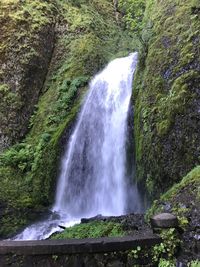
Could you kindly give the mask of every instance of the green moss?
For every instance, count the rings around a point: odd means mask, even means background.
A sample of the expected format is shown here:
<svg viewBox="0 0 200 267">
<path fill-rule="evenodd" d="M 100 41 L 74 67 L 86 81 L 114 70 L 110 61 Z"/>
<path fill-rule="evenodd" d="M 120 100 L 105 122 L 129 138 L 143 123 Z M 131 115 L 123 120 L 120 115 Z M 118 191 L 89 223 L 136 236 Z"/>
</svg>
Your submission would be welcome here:
<svg viewBox="0 0 200 267">
<path fill-rule="evenodd" d="M 1 34 L 0 55 L 0 76 L 2 84 L 7 84 L 9 94 L 1 94 L 2 103 L 0 116 L 1 126 L 0 150 L 1 152 L 24 137 L 29 118 L 38 99 L 40 92 L 46 73 L 51 55 L 53 34 L 54 35 L 53 29 L 56 17 L 55 3 L 51 3 L 47 1 L 34 0 L 32 1 L 27 0 L 23 1 L 13 0 L 14 1 L 2 0 L 0 7 L 0 30 Z"/>
<path fill-rule="evenodd" d="M 190 11 L 193 5 L 191 1 L 185 0 L 181 3 L 170 0 L 166 1 L 153 1 L 147 0 L 144 20 L 145 30 L 152 24 L 150 37 L 147 42 L 148 52 L 145 58 L 141 59 L 136 72 L 134 84 L 134 91 L 135 141 L 136 151 L 137 179 L 146 184 L 150 194 L 154 197 L 167 189 L 176 182 L 193 167 L 200 163 L 196 151 L 200 139 L 194 136 L 199 136 L 198 130 L 195 124 L 190 122 L 190 114 L 198 114 L 197 108 L 194 112 L 195 101 L 198 99 L 197 88 L 199 81 L 199 75 L 198 68 L 200 60 L 199 45 L 199 37 L 200 27 L 198 21 L 198 14 L 194 16 Z M 181 153 L 184 157 L 179 157 Z M 149 179 L 151 176 L 151 184 Z M 183 144 L 181 148 L 180 143 Z"/>
<path fill-rule="evenodd" d="M 76 238 L 95 238 L 102 237 L 123 236 L 126 234 L 125 233 L 122 229 L 122 228 L 121 224 L 117 223 L 110 222 L 94 221 L 95 222 L 91 222 L 83 224 L 78 224 L 74 226 L 67 228 L 62 232 L 53 236 L 52 239 L 57 239 Z"/>
<path fill-rule="evenodd" d="M 196 229 L 193 225 L 197 217 L 198 221 L 198 212 L 200 200 L 198 194 L 199 189 L 200 185 L 200 166 L 197 166 L 188 173 L 180 182 L 176 184 L 169 190 L 161 196 L 159 200 L 154 201 L 152 206 L 148 211 L 146 215 L 148 221 L 152 216 L 161 212 L 166 212 L 166 206 L 168 211 L 177 216 L 179 223 L 179 230 L 181 227 L 184 232 L 181 236 L 182 242 L 174 235 L 166 235 L 166 230 L 161 232 L 161 236 L 168 248 L 167 250 L 160 250 L 158 245 L 155 248 L 156 250 L 154 254 L 154 258 L 158 255 L 162 256 L 163 253 L 171 253 L 166 257 L 172 260 L 172 257 L 177 256 L 175 253 L 180 244 L 183 256 L 187 250 L 188 242 L 188 236 L 198 234 Z M 189 262 L 187 266 L 191 266 Z M 174 230 L 174 234 L 176 233 Z M 191 246 L 189 249 L 191 250 Z M 179 237 L 180 239 L 180 232 Z"/>
<path fill-rule="evenodd" d="M 154 215 L 164 210 L 163 203 L 170 203 L 170 205 L 172 205 L 171 211 L 178 216 L 180 227 L 184 228 L 188 225 L 188 221 L 186 216 L 189 211 L 190 213 L 190 208 L 193 208 L 193 205 L 199 206 L 199 197 L 200 175 L 200 166 L 197 166 L 192 170 L 182 179 L 180 183 L 175 184 L 174 186 L 161 196 L 159 200 L 154 201 L 152 206 L 151 207 L 148 211 L 146 217 L 148 219 L 152 217 Z M 191 207 L 186 208 L 180 203 L 176 200 L 176 197 L 180 196 L 183 202 L 187 201 L 187 196 L 185 196 L 185 191 L 190 196 L 193 202 Z"/>
<path fill-rule="evenodd" d="M 162 196 L 162 199 L 165 200 L 169 199 L 169 200 L 176 196 L 180 190 L 181 191 L 184 188 L 190 185 L 191 184 L 195 185 L 196 190 L 198 190 L 198 186 L 200 183 L 200 166 L 197 166 L 182 179 L 180 183 L 176 184 Z"/>
<path fill-rule="evenodd" d="M 1 45 L 0 50 L 0 57 L 4 54 L 9 51 L 11 47 L 20 53 L 22 49 L 25 57 L 27 52 L 29 53 L 28 49 L 33 49 L 31 44 L 34 38 L 38 39 L 38 36 L 34 34 L 37 33 L 41 30 L 41 28 L 52 23 L 55 10 L 55 5 L 50 3 L 39 0 L 30 1 L 26 0 L 22 3 L 17 0 L 9 1 L 3 0 L 0 7 L 2 16 L 1 14 L 0 20 L 2 24 L 1 27 L 3 36 Z M 18 41 L 16 44 L 16 40 Z"/>
<path fill-rule="evenodd" d="M 156 126 L 157 128 L 157 132 L 159 136 L 163 136 L 163 135 L 167 134 L 167 133 L 169 129 L 171 124 L 169 120 L 165 119 L 167 120 L 164 120 L 159 123 L 158 122 Z"/>
</svg>

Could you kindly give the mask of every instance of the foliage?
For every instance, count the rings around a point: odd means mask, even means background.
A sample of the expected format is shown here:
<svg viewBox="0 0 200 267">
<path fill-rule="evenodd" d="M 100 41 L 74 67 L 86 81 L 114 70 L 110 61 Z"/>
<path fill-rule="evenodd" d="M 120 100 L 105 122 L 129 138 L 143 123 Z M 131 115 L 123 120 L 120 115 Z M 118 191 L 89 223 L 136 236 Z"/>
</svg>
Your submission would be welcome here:
<svg viewBox="0 0 200 267">
<path fill-rule="evenodd" d="M 76 98 L 79 89 L 82 88 L 87 85 L 88 79 L 88 77 L 78 77 L 73 80 L 68 79 L 64 80 L 59 88 L 58 100 L 57 100 L 55 105 L 55 109 L 52 113 L 52 115 L 50 115 L 49 114 L 47 123 L 48 125 L 53 124 L 57 124 L 63 121 L 63 120 L 67 115 L 69 111 L 72 106 L 72 104 Z"/>
<path fill-rule="evenodd" d="M 57 239 L 76 238 L 88 238 L 107 237 L 118 236 L 122 236 L 126 233 L 122 230 L 122 228 L 121 224 L 112 222 L 94 221 L 95 222 L 91 222 L 82 224 L 78 224 L 74 226 L 67 228 L 62 232 L 53 236 L 52 239 Z"/>
<path fill-rule="evenodd" d="M 196 261 L 193 261 L 189 263 L 189 267 L 200 267 L 200 261 L 198 260 L 194 260 Z"/>
<path fill-rule="evenodd" d="M 136 44 L 136 48 L 139 52 L 139 63 L 140 65 L 144 65 L 146 56 L 148 51 L 148 44 L 152 36 L 152 25 L 151 20 L 145 21 L 144 18 L 146 4 L 146 0 L 129 0 L 127 1 L 119 0 L 119 4 L 118 2 L 120 12 L 123 14 L 123 20 L 125 24 L 125 26 L 132 38 L 135 39 Z"/>
<path fill-rule="evenodd" d="M 139 246 L 135 249 L 130 251 L 128 255 L 129 259 L 129 260 L 133 260 L 134 262 L 134 260 L 139 258 L 139 255 L 141 251 L 141 247 Z"/>
<path fill-rule="evenodd" d="M 171 212 L 172 212 L 177 215 L 179 222 L 179 226 L 183 228 L 184 229 L 186 228 L 188 224 L 188 220 L 186 216 L 186 215 L 189 210 L 190 212 L 189 207 L 182 207 L 181 203 L 177 203 L 176 199 L 175 201 L 176 196 L 179 196 L 181 192 L 187 191 L 187 195 L 188 193 L 194 200 L 197 204 L 199 202 L 198 195 L 198 189 L 200 185 L 200 166 L 197 166 L 188 173 L 181 181 L 181 182 L 176 184 L 172 187 L 165 193 L 161 196 L 159 200 L 155 200 L 152 205 L 150 209 L 147 211 L 146 215 L 146 219 L 148 220 L 154 215 L 160 212 L 163 212 L 164 210 L 162 203 L 171 203 Z"/>
<path fill-rule="evenodd" d="M 0 20 L 1 24 L 2 36 L 2 41 L 0 47 L 0 61 L 3 57 L 5 60 L 4 55 L 12 50 L 12 53 L 19 52 L 19 63 L 23 62 L 27 58 L 31 59 L 33 55 L 37 55 L 37 48 L 39 37 L 38 32 L 39 34 L 43 27 L 46 27 L 55 22 L 55 3 L 51 3 L 46 1 L 39 0 L 35 0 L 31 1 L 25 0 L 22 3 L 18 0 L 3 0 L 0 7 L 1 13 Z M 23 49 L 23 54 L 21 53 Z"/>
<path fill-rule="evenodd" d="M 194 230 L 193 236 L 197 233 L 193 227 L 193 218 L 198 217 L 198 213 L 199 201 L 198 192 L 200 184 L 200 166 L 198 166 L 192 170 L 182 179 L 180 183 L 175 184 L 171 189 L 161 196 L 159 200 L 154 201 L 152 206 L 147 213 L 147 219 L 151 218 L 152 216 L 161 212 L 171 212 L 177 216 L 179 223 L 179 230 L 181 227 L 184 232 L 182 236 L 184 244 L 180 246 L 186 251 L 185 247 L 188 243 L 187 239 L 189 234 L 191 236 L 191 228 L 193 232 Z M 157 252 L 155 255 L 158 259 L 157 255 L 163 257 L 161 253 L 167 253 L 167 247 L 170 252 L 170 256 L 169 254 L 166 259 L 172 259 L 172 254 L 176 254 L 176 249 L 175 244 L 179 245 L 180 244 L 176 236 L 171 235 L 174 233 L 169 233 L 166 237 L 162 235 L 163 240 L 164 238 L 168 241 L 164 243 L 168 246 L 156 247 Z M 190 249 L 192 249 L 190 245 Z"/>
<path fill-rule="evenodd" d="M 179 236 L 176 229 L 172 228 L 168 229 L 166 229 L 160 230 L 160 235 L 162 239 L 162 243 L 159 244 L 149 249 L 141 249 L 141 247 L 137 247 L 137 248 L 128 252 L 128 260 L 131 265 L 137 266 L 136 264 L 138 259 L 143 259 L 144 263 L 146 260 L 147 262 L 151 261 L 152 265 L 152 266 L 167 267 L 175 267 L 175 257 L 181 243 Z"/>
<path fill-rule="evenodd" d="M 131 31 L 136 33 L 139 34 L 143 28 L 143 25 L 142 25 L 145 8 L 145 0 L 126 0 L 128 1 L 119 0 L 119 7 L 121 11 L 124 15 L 124 17 L 123 17 L 127 28 Z"/>
<path fill-rule="evenodd" d="M 153 248 L 152 254 L 154 263 L 155 262 L 160 262 L 160 264 L 164 264 L 163 262 L 163 258 L 165 258 L 169 261 L 173 262 L 178 248 L 179 247 L 181 242 L 177 233 L 177 230 L 173 228 L 171 228 L 169 229 L 162 230 L 160 235 L 163 241 L 161 244 L 157 245 L 156 244 Z M 158 265 L 161 266 L 166 266 L 164 265 Z"/>
<path fill-rule="evenodd" d="M 25 143 L 21 143 L 14 146 L 9 150 L 5 152 L 6 153 L 0 155 L 0 166 L 4 166 L 6 167 L 10 166 L 13 168 L 15 168 L 25 172 L 30 170 L 31 168 L 31 163 L 33 160 L 34 155 L 33 148 L 32 149 L 31 145 L 26 145 Z"/>
<path fill-rule="evenodd" d="M 7 125 L 7 128 L 2 130 L 8 134 L 12 135 L 12 130 L 9 126 L 10 121 L 13 121 L 13 113 L 18 112 L 20 112 L 21 107 L 22 109 L 22 104 L 21 97 L 13 92 L 8 84 L 5 83 L 0 85 L 0 97 L 1 101 L 0 112 L 0 120 L 2 125 Z"/>
<path fill-rule="evenodd" d="M 159 263 L 158 267 L 175 267 L 175 265 L 174 261 L 171 261 L 164 259 L 161 258 L 159 262 Z"/>
</svg>

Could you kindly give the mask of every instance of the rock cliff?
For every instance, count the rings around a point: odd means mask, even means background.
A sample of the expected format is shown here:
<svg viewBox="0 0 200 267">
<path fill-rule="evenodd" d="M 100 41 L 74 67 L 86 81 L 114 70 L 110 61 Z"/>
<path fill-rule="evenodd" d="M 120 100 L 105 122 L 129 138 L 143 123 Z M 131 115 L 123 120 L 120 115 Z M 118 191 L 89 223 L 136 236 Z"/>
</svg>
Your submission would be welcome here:
<svg viewBox="0 0 200 267">
<path fill-rule="evenodd" d="M 200 164 L 200 114 L 199 110 L 200 102 L 200 90 L 199 86 L 200 82 L 200 39 L 199 6 L 198 1 L 193 1 L 187 0 L 181 1 L 156 1 L 148 0 L 144 20 L 147 38 L 147 55 L 142 58 L 138 67 L 137 74 L 134 85 L 135 129 L 136 154 L 137 168 L 137 179 L 146 185 L 147 190 L 154 198 L 178 181 L 197 165 Z"/>
</svg>

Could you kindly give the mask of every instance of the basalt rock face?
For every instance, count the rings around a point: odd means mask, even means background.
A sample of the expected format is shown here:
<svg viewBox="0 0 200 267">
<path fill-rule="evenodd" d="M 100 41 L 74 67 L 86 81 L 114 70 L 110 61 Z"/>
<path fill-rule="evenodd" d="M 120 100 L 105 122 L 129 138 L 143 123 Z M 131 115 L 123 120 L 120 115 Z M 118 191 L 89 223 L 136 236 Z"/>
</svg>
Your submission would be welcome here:
<svg viewBox="0 0 200 267">
<path fill-rule="evenodd" d="M 0 49 L 0 95 L 1 99 L 0 116 L 0 152 L 23 138 L 27 131 L 29 120 L 38 101 L 46 76 L 53 49 L 55 33 L 54 29 L 55 23 L 55 11 L 52 5 L 38 1 L 24 1 L 23 3 L 19 1 L 3 1 L 1 4 L 1 13 L 3 14 L 0 19 L 1 44 Z"/>
<path fill-rule="evenodd" d="M 198 2 L 187 0 L 177 3 L 171 0 L 165 1 L 147 1 L 147 7 L 144 22 L 146 25 L 146 40 L 148 40 L 148 49 L 146 57 L 141 58 L 138 68 L 134 86 L 135 118 L 136 163 L 137 167 L 137 177 L 140 182 L 144 184 L 153 198 L 163 192 L 177 182 L 193 168 L 200 163 L 200 113 L 199 109 L 200 103 L 200 53 L 199 49 L 200 43 L 200 26 L 199 21 L 200 15 L 197 9 Z"/>
<path fill-rule="evenodd" d="M 148 1 L 144 21 L 146 25 L 146 53 L 141 56 L 134 84 L 134 122 L 136 154 L 137 178 L 140 183 L 145 186 L 152 199 L 158 198 L 148 212 L 150 216 L 164 212 L 170 212 L 178 217 L 179 224 L 182 241 L 178 257 L 180 261 L 186 264 L 193 260 L 199 258 L 199 215 L 199 195 L 198 190 L 200 183 L 200 109 L 200 50 L 200 24 L 199 1 L 184 0 L 180 3 L 171 0 L 163 1 Z"/>
</svg>

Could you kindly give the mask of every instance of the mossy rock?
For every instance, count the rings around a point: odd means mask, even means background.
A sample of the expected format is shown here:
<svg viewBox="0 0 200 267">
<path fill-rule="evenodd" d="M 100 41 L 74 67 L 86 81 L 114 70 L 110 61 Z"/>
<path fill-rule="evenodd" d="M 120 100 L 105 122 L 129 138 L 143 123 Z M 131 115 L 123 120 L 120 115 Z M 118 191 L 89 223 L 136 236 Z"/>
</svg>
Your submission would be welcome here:
<svg viewBox="0 0 200 267">
<path fill-rule="evenodd" d="M 199 112 L 200 98 L 199 87 L 200 77 L 199 72 L 200 68 L 199 37 L 200 31 L 199 14 L 195 15 L 191 13 L 191 9 L 194 4 L 189 0 L 185 0 L 181 2 L 169 0 L 165 1 L 152 1 L 148 0 L 144 21 L 145 26 L 149 33 L 150 38 L 146 44 L 148 52 L 146 58 L 139 62 L 134 83 L 135 133 L 137 177 L 138 181 L 144 185 L 152 198 L 158 196 L 180 180 L 187 172 L 200 163 L 200 127 Z"/>
<path fill-rule="evenodd" d="M 1 87 L 0 91 L 2 104 L 0 111 L 0 129 L 1 133 L 0 142 L 0 152 L 22 139 L 26 133 L 30 117 L 39 98 L 40 94 L 46 75 L 53 50 L 55 34 L 54 30 L 56 14 L 55 5 L 44 1 L 36 0 L 31 1 L 3 0 L 0 7 L 1 14 L 0 19 L 1 42 L 0 49 L 0 75 Z M 7 88 L 3 94 L 2 89 L 3 86 Z"/>
<path fill-rule="evenodd" d="M 177 216 L 179 224 L 179 232 L 182 232 L 181 238 L 182 240 L 181 245 L 181 249 L 179 252 L 179 257 L 181 261 L 185 263 L 189 262 L 198 258 L 197 240 L 199 233 L 199 224 L 200 202 L 200 190 L 199 192 L 200 184 L 200 166 L 198 166 L 193 169 L 178 183 L 161 196 L 159 200 L 154 201 L 152 206 L 148 211 L 146 217 L 148 220 L 155 214 L 163 212 L 168 212 L 172 213 Z"/>
</svg>

